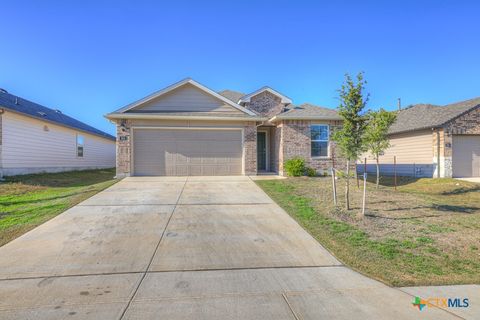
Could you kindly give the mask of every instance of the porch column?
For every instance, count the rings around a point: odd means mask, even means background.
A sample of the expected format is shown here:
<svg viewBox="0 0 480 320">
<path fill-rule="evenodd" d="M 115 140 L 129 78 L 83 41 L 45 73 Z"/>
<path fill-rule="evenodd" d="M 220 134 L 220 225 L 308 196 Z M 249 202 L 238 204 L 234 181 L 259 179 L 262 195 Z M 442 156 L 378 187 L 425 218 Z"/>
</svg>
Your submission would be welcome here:
<svg viewBox="0 0 480 320">
<path fill-rule="evenodd" d="M 255 122 L 246 122 L 244 126 L 243 140 L 244 144 L 244 175 L 257 175 L 257 128 Z"/>
</svg>

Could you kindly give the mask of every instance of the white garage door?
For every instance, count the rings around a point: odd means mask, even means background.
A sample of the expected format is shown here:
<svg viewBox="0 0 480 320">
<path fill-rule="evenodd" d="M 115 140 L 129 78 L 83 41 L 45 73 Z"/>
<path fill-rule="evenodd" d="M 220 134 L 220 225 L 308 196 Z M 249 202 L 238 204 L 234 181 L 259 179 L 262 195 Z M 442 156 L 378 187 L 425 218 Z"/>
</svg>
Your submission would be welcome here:
<svg viewBox="0 0 480 320">
<path fill-rule="evenodd" d="M 480 136 L 476 135 L 453 135 L 453 154 L 452 158 L 453 168 L 453 177 L 480 177 Z"/>
<path fill-rule="evenodd" d="M 133 159 L 134 175 L 165 176 L 214 175 L 242 175 L 242 139 L 241 130 L 213 129 L 134 129 L 133 138 Z"/>
</svg>

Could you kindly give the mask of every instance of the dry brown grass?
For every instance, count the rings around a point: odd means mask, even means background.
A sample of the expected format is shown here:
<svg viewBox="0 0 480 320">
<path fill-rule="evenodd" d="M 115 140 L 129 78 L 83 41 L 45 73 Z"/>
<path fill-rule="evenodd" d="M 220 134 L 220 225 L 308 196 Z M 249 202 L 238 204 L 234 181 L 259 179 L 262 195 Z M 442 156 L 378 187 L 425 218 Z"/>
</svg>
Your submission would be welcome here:
<svg viewBox="0 0 480 320">
<path fill-rule="evenodd" d="M 480 185 L 451 179 L 437 179 L 401 180 L 397 192 L 393 190 L 390 179 L 383 179 L 383 185 L 378 189 L 370 182 L 367 188 L 367 217 L 359 217 L 361 210 L 362 189 L 357 189 L 354 182 L 351 191 L 352 211 L 343 211 L 344 191 L 342 180 L 338 184 L 338 201 L 341 206 L 333 207 L 331 178 L 301 178 L 272 181 L 261 181 L 257 183 L 265 190 L 315 237 L 345 263 L 362 272 L 392 285 L 420 285 L 474 283 L 480 283 Z"/>
</svg>

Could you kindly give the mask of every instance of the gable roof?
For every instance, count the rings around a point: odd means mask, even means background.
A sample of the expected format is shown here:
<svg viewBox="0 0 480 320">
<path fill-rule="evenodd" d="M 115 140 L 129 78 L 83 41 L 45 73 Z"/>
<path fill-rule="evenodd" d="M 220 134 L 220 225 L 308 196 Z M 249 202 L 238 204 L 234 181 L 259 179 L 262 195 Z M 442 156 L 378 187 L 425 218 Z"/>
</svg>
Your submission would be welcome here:
<svg viewBox="0 0 480 320">
<path fill-rule="evenodd" d="M 237 103 L 240 99 L 240 98 L 244 96 L 246 94 L 236 91 L 227 89 L 227 90 L 220 91 L 219 94 L 232 101 L 233 102 Z"/>
<path fill-rule="evenodd" d="M 241 106 L 227 98 L 212 90 L 194 80 L 190 78 L 187 78 L 180 81 L 165 88 L 155 92 L 141 99 L 134 102 L 111 113 L 107 115 L 107 119 L 111 115 L 120 113 L 124 113 L 143 104 L 159 97 L 178 88 L 187 84 L 190 84 L 199 89 L 214 97 L 235 108 L 243 112 L 248 115 L 253 116 L 257 115 L 255 113 Z"/>
<path fill-rule="evenodd" d="M 252 97 L 257 95 L 265 91 L 266 91 L 281 98 L 281 103 L 287 104 L 291 104 L 292 100 L 286 96 L 275 90 L 267 86 L 265 86 L 251 93 L 244 96 L 239 99 L 238 103 L 248 103 Z"/>
<path fill-rule="evenodd" d="M 468 112 L 480 106 L 480 97 L 473 99 L 443 106 L 427 104 L 418 104 L 410 106 L 398 112 L 396 122 L 390 127 L 389 134 L 440 127 Z"/>
<path fill-rule="evenodd" d="M 115 137 L 73 118 L 62 113 L 58 110 L 51 109 L 30 101 L 16 96 L 2 90 L 0 90 L 0 106 L 8 110 L 34 118 L 56 124 L 73 129 L 75 129 L 89 133 L 98 136 L 112 140 L 116 139 Z"/>
<path fill-rule="evenodd" d="M 272 119 L 272 121 L 279 120 L 310 120 L 341 120 L 341 118 L 338 114 L 336 110 L 306 103 L 298 106 L 288 106 L 285 111 L 279 114 Z"/>
</svg>

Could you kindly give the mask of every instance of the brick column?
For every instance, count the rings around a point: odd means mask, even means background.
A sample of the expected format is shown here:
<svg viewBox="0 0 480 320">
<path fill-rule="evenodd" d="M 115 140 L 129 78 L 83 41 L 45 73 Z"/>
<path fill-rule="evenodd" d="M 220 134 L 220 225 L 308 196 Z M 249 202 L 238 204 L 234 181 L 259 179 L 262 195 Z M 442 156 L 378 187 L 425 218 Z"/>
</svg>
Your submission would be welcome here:
<svg viewBox="0 0 480 320">
<path fill-rule="evenodd" d="M 447 133 L 445 129 L 441 131 L 443 132 L 444 144 L 440 147 L 441 152 L 443 147 L 443 151 L 441 154 L 440 159 L 440 176 L 443 177 L 451 178 L 453 175 L 453 167 L 452 163 L 453 149 L 453 141 L 452 132 L 447 131 Z M 442 159 L 442 154 L 443 152 L 443 162 Z M 442 165 L 443 163 L 443 167 L 442 169 Z"/>
<path fill-rule="evenodd" d="M 255 122 L 247 122 L 244 126 L 244 134 L 243 138 L 244 140 L 244 169 L 245 175 L 257 175 L 257 128 Z"/>
<path fill-rule="evenodd" d="M 131 125 L 130 121 L 126 120 L 119 120 L 117 123 L 117 135 L 116 158 L 116 178 L 121 178 L 126 177 L 131 175 L 130 169 L 131 165 Z"/>
<path fill-rule="evenodd" d="M 282 122 L 281 122 L 277 124 L 273 131 L 274 133 L 274 154 L 272 158 L 274 159 L 273 164 L 273 170 L 279 174 L 279 175 L 283 175 L 283 155 L 282 134 Z"/>
</svg>

